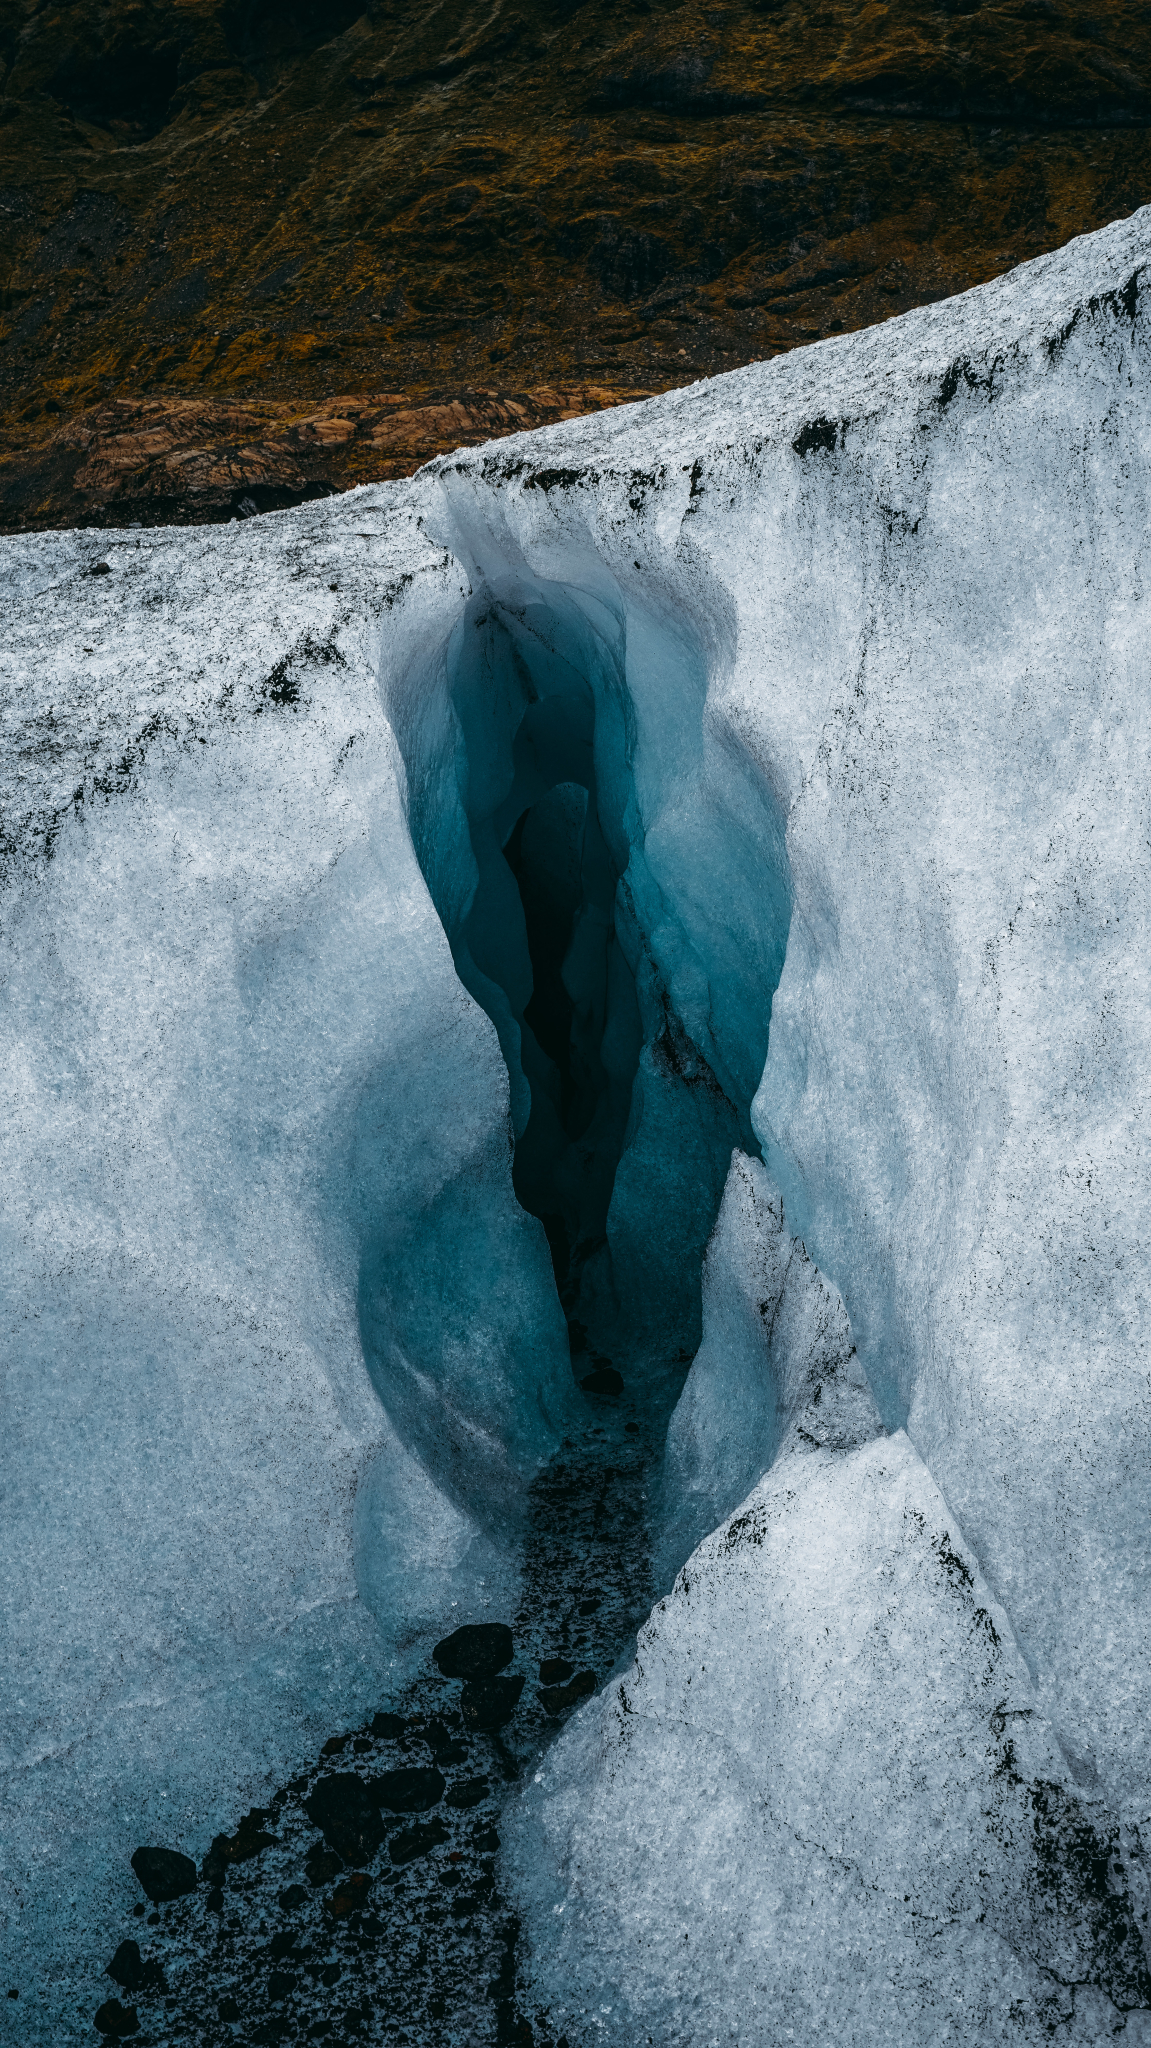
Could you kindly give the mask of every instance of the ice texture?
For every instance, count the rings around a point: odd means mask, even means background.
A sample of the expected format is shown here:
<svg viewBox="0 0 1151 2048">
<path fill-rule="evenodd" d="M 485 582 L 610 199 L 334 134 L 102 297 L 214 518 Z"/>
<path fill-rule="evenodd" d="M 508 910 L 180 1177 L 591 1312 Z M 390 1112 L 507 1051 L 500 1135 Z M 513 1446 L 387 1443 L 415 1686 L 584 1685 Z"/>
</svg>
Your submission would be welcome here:
<svg viewBox="0 0 1151 2048">
<path fill-rule="evenodd" d="M 223 530 L 35 536 L 3 542 L 0 1224 L 4 1322 L 5 1952 L 34 1991 L 11 2017 L 32 2040 L 78 2040 L 139 1842 L 202 1855 L 214 1833 L 457 1626 L 510 1613 L 523 1494 L 571 1420 L 574 1385 L 547 1233 L 515 1193 L 553 1189 L 580 1263 L 576 1319 L 616 1332 L 657 1415 L 674 1409 L 659 1509 L 665 1589 L 627 1671 L 579 1711 L 525 1792 L 509 1848 L 532 1997 L 602 2042 L 1147 2039 L 1145 1834 L 1151 1809 L 1148 1468 L 1149 739 L 1146 211 L 959 299 L 647 403 L 440 461 L 414 479 Z M 565 1080 L 536 998 L 520 854 L 567 935 L 547 985 L 583 1048 Z M 540 1108 L 585 1086 L 590 1140 Z"/>
<path fill-rule="evenodd" d="M 735 1149 L 722 1201 L 703 1267 L 703 1338 L 667 1431 L 664 1485 L 663 1576 L 669 1583 L 681 1559 L 743 1499 L 792 1437 L 810 1445 L 844 1450 L 865 1441 L 883 1427 L 856 1352 L 843 1303 L 787 1229 L 781 1200 L 761 1162 Z"/>
</svg>

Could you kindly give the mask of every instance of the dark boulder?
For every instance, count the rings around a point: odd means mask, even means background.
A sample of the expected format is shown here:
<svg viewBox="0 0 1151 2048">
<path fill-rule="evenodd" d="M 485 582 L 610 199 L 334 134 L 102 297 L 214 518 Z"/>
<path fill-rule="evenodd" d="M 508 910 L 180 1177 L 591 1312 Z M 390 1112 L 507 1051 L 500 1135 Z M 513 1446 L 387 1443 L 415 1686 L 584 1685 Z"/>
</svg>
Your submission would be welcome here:
<svg viewBox="0 0 1151 2048">
<path fill-rule="evenodd" d="M 570 1683 L 539 1688 L 539 1699 L 546 1713 L 553 1716 L 564 1712 L 579 1700 L 594 1693 L 596 1685 L 595 1673 L 584 1671 L 575 1676 Z"/>
<path fill-rule="evenodd" d="M 389 1855 L 393 1865 L 402 1866 L 426 1854 L 449 1839 L 449 1831 L 441 1821 L 434 1820 L 428 1823 L 421 1823 L 394 1836 L 389 1845 Z"/>
<path fill-rule="evenodd" d="M 453 1784 L 446 1794 L 446 1804 L 452 1808 L 467 1810 L 479 1804 L 488 1794 L 488 1781 L 482 1777 L 473 1777 Z"/>
<path fill-rule="evenodd" d="M 190 1858 L 177 1851 L 157 1846 L 139 1847 L 131 1859 L 131 1865 L 148 1898 L 157 1903 L 172 1901 L 194 1890 L 197 1882 L 196 1866 Z"/>
<path fill-rule="evenodd" d="M 339 1773 L 320 1779 L 304 1804 L 308 1816 L 321 1831 L 326 1842 L 349 1864 L 369 1861 L 380 1845 L 384 1832 L 380 1816 L 378 1795 L 355 1773 Z"/>
<path fill-rule="evenodd" d="M 143 1960 L 137 1942 L 126 1938 L 120 1945 L 105 1971 L 116 1983 L 129 1992 L 152 1991 L 162 1992 L 167 1988 L 162 1969 L 156 1962 Z"/>
<path fill-rule="evenodd" d="M 439 1770 L 431 1767 L 403 1767 L 384 1773 L 374 1781 L 373 1789 L 380 1805 L 395 1813 L 407 1813 L 426 1810 L 439 1802 L 445 1792 L 445 1781 Z"/>
<path fill-rule="evenodd" d="M 549 1686 L 565 1683 L 572 1675 L 575 1667 L 571 1662 L 561 1657 L 554 1657 L 541 1661 L 539 1668 L 539 1676 L 542 1683 Z"/>
<path fill-rule="evenodd" d="M 472 1680 L 464 1685 L 461 1692 L 460 1707 L 466 1724 L 474 1730 L 495 1731 L 505 1725 L 514 1712 L 525 1682 L 523 1675 Z"/>
<path fill-rule="evenodd" d="M 360 1911 L 366 1903 L 373 1881 L 371 1874 L 355 1871 L 347 1874 L 335 1887 L 327 1902 L 327 1910 L 334 1919 L 340 1920 Z"/>
<path fill-rule="evenodd" d="M 322 1842 L 315 1842 L 309 1850 L 305 1863 L 305 1872 L 310 1885 L 317 1888 L 331 1881 L 344 1868 L 344 1859 L 334 1851 L 325 1848 Z"/>
<path fill-rule="evenodd" d="M 514 1649 L 512 1631 L 506 1624 L 491 1623 L 462 1626 L 435 1646 L 433 1656 L 444 1677 L 469 1680 L 489 1678 L 500 1672 L 510 1662 Z"/>
<path fill-rule="evenodd" d="M 598 1366 L 580 1379 L 580 1386 L 585 1391 L 599 1396 L 616 1397 L 622 1393 L 624 1384 L 622 1376 L 610 1363 Z"/>
<path fill-rule="evenodd" d="M 128 2036 L 137 2032 L 140 2025 L 135 2008 L 125 2008 L 117 1999 L 110 1999 L 99 2007 L 94 2016 L 94 2024 L 98 2032 L 105 2037 L 116 2038 Z"/>
</svg>

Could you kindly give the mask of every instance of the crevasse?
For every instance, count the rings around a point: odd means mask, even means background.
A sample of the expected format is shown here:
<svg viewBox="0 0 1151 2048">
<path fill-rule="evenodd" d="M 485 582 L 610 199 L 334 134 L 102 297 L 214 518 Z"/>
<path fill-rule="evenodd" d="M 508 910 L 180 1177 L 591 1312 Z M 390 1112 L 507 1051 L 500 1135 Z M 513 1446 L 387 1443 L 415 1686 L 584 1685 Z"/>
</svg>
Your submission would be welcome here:
<svg viewBox="0 0 1151 2048">
<path fill-rule="evenodd" d="M 612 1369 L 643 1390 L 653 1417 L 669 1412 L 700 1339 L 700 1266 L 735 1145 L 758 1152 L 748 1113 L 766 1052 L 767 1021 L 786 946 L 790 899 L 783 837 L 771 792 L 751 774 L 710 762 L 706 727 L 707 663 L 689 619 L 646 612 L 598 579 L 598 590 L 538 578 L 521 563 L 476 568 L 473 591 L 432 675 L 419 678 L 420 724 L 391 702 L 407 766 L 412 837 L 464 985 L 494 1020 L 510 1078 L 516 1196 L 546 1229 L 577 1375 Z M 426 700 L 438 688 L 446 733 L 435 733 Z"/>
</svg>

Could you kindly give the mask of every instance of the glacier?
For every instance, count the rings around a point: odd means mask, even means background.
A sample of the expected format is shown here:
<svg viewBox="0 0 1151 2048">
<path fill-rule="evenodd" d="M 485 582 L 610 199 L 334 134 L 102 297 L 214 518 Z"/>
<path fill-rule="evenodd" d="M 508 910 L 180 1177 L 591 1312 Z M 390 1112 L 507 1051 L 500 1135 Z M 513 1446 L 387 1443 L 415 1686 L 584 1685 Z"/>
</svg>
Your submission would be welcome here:
<svg viewBox="0 0 1151 2048">
<path fill-rule="evenodd" d="M 1148 1220 L 1150 667 L 1144 569 L 1151 477 L 1146 210 L 958 299 L 651 401 L 438 460 L 415 478 L 225 528 L 46 534 L 2 542 L 2 891 L 5 1739 L 0 1911 L 21 2039 L 88 2038 L 111 1926 L 135 1895 L 129 1855 L 150 1840 L 194 1856 L 331 1731 L 401 1691 L 440 1635 L 516 1608 L 530 1489 L 592 1404 L 622 1398 L 666 1444 L 643 1520 L 659 1594 L 648 1619 L 507 1801 L 502 1875 L 522 1924 L 522 1995 L 542 2041 L 1151 2041 Z"/>
</svg>

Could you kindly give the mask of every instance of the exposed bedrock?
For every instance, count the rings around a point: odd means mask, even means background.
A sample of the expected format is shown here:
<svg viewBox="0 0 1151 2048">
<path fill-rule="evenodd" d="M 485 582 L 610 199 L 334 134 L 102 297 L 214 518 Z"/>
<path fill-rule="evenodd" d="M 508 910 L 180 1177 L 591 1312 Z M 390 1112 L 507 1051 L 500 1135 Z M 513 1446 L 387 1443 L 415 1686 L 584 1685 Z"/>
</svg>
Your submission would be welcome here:
<svg viewBox="0 0 1151 2048">
<path fill-rule="evenodd" d="M 454 1628 L 512 1616 L 525 1505 L 583 1402 L 624 1390 L 669 1429 L 660 1491 L 643 1505 L 664 1588 L 629 1669 L 578 1711 L 525 1793 L 508 1863 L 536 2003 L 609 2041 L 862 2037 L 872 2025 L 918 2042 L 1147 2032 L 1148 1602 L 1148 1005 L 1147 214 L 961 299 L 693 390 L 438 463 L 415 479 L 223 530 L 6 542 L 3 1225 L 8 1404 L 3 1457 L 11 1698 L 8 1915 L 13 1954 L 78 1957 L 141 1841 L 194 1857 L 356 1701 L 371 1706 Z M 45 1994 L 43 2039 L 69 2039 L 77 2003 L 67 1968 Z"/>
</svg>

